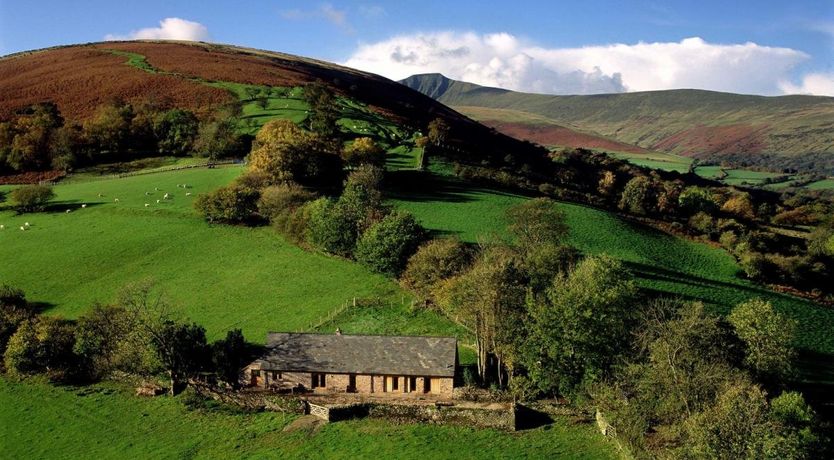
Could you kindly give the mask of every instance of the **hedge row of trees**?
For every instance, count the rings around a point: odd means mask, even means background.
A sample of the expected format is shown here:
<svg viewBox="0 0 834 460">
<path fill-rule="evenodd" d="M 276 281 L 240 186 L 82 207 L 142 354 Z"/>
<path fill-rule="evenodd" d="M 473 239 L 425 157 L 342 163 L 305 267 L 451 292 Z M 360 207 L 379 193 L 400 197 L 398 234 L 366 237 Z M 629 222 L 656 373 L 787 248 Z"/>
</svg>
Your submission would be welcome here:
<svg viewBox="0 0 834 460">
<path fill-rule="evenodd" d="M 94 117 L 82 123 L 66 123 L 55 103 L 48 102 L 35 105 L 17 114 L 13 119 L 0 123 L 0 174 L 47 169 L 70 170 L 75 167 L 100 163 L 128 161 L 136 158 L 159 155 L 171 155 L 180 156 L 194 154 L 210 158 L 241 156 L 248 150 L 250 140 L 237 132 L 234 109 L 222 110 L 213 118 L 201 122 L 193 112 L 180 109 L 167 109 L 151 103 L 131 104 L 117 100 L 100 107 Z"/>
<path fill-rule="evenodd" d="M 113 305 L 97 305 L 76 320 L 67 320 L 51 316 L 40 315 L 35 306 L 27 301 L 22 291 L 5 285 L 0 286 L 0 352 L 3 368 L 9 376 L 21 378 L 42 373 L 55 382 L 83 383 L 100 380 L 120 372 L 147 377 L 167 374 L 170 383 L 169 392 L 174 394 L 182 389 L 189 379 L 203 372 L 213 373 L 221 380 L 233 386 L 238 386 L 239 372 L 252 354 L 240 330 L 229 331 L 225 338 L 208 344 L 203 326 L 178 318 L 162 297 L 155 293 L 152 283 L 142 282 L 125 287 Z"/>
<path fill-rule="evenodd" d="M 485 181 L 508 187 L 532 190 L 557 198 L 587 203 L 633 216 L 670 223 L 674 230 L 719 243 L 735 255 L 750 278 L 763 283 L 789 285 L 805 291 L 815 291 L 821 295 L 831 295 L 833 287 L 824 281 L 834 273 L 834 260 L 830 251 L 820 250 L 828 244 L 821 239 L 831 228 L 830 216 L 834 213 L 834 204 L 818 198 L 796 193 L 781 195 L 766 191 L 746 190 L 716 185 L 695 175 L 644 169 L 601 154 L 579 149 L 553 153 L 552 175 L 542 175 L 540 171 L 526 170 L 509 157 L 507 166 L 497 166 L 489 163 L 456 165 L 457 174 L 467 179 Z M 772 227 L 782 226 L 818 227 L 807 239 L 774 231 Z M 755 244 L 763 240 L 775 242 L 775 244 Z"/>
</svg>

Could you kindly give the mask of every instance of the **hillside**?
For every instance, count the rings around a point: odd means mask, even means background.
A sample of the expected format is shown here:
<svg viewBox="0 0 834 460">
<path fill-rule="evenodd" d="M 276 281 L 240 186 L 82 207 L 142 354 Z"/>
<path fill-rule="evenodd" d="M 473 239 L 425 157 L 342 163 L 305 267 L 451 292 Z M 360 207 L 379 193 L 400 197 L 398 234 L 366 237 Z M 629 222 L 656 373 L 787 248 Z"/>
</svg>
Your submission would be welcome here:
<svg viewBox="0 0 834 460">
<path fill-rule="evenodd" d="M 550 122 L 646 149 L 697 158 L 724 161 L 740 165 L 755 165 L 827 172 L 834 171 L 834 97 L 792 96 L 769 97 L 733 94 L 698 90 L 675 90 L 580 96 L 560 96 L 523 93 L 459 82 L 437 74 L 424 74 L 406 78 L 402 83 L 453 107 L 465 107 L 468 114 L 491 125 L 497 120 L 494 112 L 478 112 L 472 108 L 509 110 L 546 118 Z M 519 125 L 540 125 L 539 120 L 516 120 Z M 505 132 L 521 129 L 512 125 Z M 543 138 L 540 134 L 528 138 L 535 140 Z"/>
<path fill-rule="evenodd" d="M 493 131 L 422 94 L 383 77 L 308 58 L 225 45 L 163 41 L 133 41 L 129 42 L 108 42 L 60 47 L 15 54 L 0 59 L 0 121 L 9 119 L 16 113 L 35 103 L 53 100 L 68 122 L 81 122 L 92 117 L 102 104 L 118 99 L 134 103 L 150 103 L 163 107 L 189 109 L 204 117 L 238 100 L 243 106 L 244 115 L 251 115 L 247 102 L 255 103 L 247 93 L 251 90 L 267 94 L 274 88 L 291 89 L 320 80 L 342 96 L 368 107 L 364 117 L 376 115 L 409 129 L 422 130 L 433 118 L 442 117 L 451 127 L 449 143 L 455 144 L 464 139 L 469 151 L 477 151 L 479 155 L 505 155 L 509 151 L 521 153 L 537 150 L 533 146 Z"/>
</svg>

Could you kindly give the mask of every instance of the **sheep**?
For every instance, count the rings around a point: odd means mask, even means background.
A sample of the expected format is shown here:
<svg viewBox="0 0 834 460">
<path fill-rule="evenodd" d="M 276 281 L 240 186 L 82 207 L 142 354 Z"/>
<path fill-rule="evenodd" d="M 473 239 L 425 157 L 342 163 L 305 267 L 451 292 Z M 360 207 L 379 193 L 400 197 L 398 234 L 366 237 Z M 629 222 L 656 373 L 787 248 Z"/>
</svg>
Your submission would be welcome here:
<svg viewBox="0 0 834 460">
<path fill-rule="evenodd" d="M 159 188 L 157 187 L 155 187 L 155 191 L 159 191 Z"/>
<path fill-rule="evenodd" d="M 192 194 L 191 192 L 188 192 L 184 195 L 189 196 L 193 195 Z"/>
<path fill-rule="evenodd" d="M 68 214 L 72 211 L 69 209 L 68 209 L 64 212 Z"/>
<path fill-rule="evenodd" d="M 5 226 L 1 224 L 0 225 L 0 230 L 4 230 L 5 228 Z"/>
<path fill-rule="evenodd" d="M 104 195 L 100 193 L 99 192 L 98 197 L 103 197 Z"/>
<path fill-rule="evenodd" d="M 30 228 L 30 224 L 29 222 L 25 222 L 24 225 L 24 226 L 28 228 L 29 226 Z"/>
<path fill-rule="evenodd" d="M 156 201 L 157 205 L 158 204 L 162 201 L 158 199 Z"/>
<path fill-rule="evenodd" d="M 82 208 L 86 208 L 87 206 L 87 204 L 82 204 L 81 206 Z"/>
<path fill-rule="evenodd" d="M 149 203 L 145 203 L 144 205 L 145 207 L 149 207 L 151 205 Z"/>
<path fill-rule="evenodd" d="M 20 228 L 21 231 L 25 231 L 26 229 L 26 227 L 22 226 Z"/>
<path fill-rule="evenodd" d="M 170 198 L 168 193 L 166 193 L 163 197 L 163 199 L 168 200 Z"/>
<path fill-rule="evenodd" d="M 145 192 L 145 196 L 148 196 L 152 193 L 149 192 Z"/>
<path fill-rule="evenodd" d="M 115 202 L 117 203 L 120 202 L 119 198 L 115 198 L 114 201 Z"/>
</svg>

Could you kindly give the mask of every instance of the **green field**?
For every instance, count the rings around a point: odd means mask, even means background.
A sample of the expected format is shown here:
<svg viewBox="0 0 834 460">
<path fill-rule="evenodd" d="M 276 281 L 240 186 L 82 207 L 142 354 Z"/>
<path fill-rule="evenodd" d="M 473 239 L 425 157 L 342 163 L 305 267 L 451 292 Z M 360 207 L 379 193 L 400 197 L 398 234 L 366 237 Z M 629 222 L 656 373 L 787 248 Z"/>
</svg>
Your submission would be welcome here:
<svg viewBox="0 0 834 460">
<path fill-rule="evenodd" d="M 688 158 L 670 154 L 661 154 L 663 153 L 648 155 L 644 154 L 622 153 L 612 152 L 611 155 L 617 158 L 625 160 L 637 165 L 649 168 L 670 171 L 676 171 L 681 173 L 685 173 L 689 171 L 692 160 Z"/>
<path fill-rule="evenodd" d="M 42 303 L 50 314 L 74 317 L 84 312 L 95 302 L 110 302 L 122 285 L 146 278 L 153 278 L 184 314 L 205 326 L 213 338 L 232 328 L 241 327 L 249 340 L 260 342 L 267 330 L 292 330 L 304 328 L 351 298 L 377 298 L 400 305 L 403 293 L 395 282 L 348 261 L 308 252 L 286 242 L 268 227 L 254 228 L 206 224 L 193 209 L 194 196 L 228 183 L 241 172 L 240 166 L 213 169 L 194 169 L 124 178 L 71 183 L 55 186 L 58 204 L 49 212 L 17 216 L 13 211 L 0 211 L 0 223 L 6 227 L 0 234 L 0 279 L 25 290 L 30 300 Z M 193 196 L 185 197 L 186 190 L 175 186 L 185 182 Z M 156 203 L 168 191 L 174 198 Z M 31 230 L 19 231 L 24 222 L 30 222 Z"/>
<path fill-rule="evenodd" d="M 830 178 L 810 183 L 804 187 L 811 190 L 829 190 L 834 189 L 834 178 Z"/>
<path fill-rule="evenodd" d="M 279 413 L 233 414 L 223 411 L 188 411 L 178 398 L 163 397 L 148 399 L 134 397 L 123 387 L 111 383 L 82 388 L 56 387 L 36 382 L 16 383 L 0 378 L 0 457 L 12 459 L 33 458 L 133 458 L 156 459 L 209 458 L 364 458 L 382 456 L 401 459 L 550 458 L 595 459 L 617 458 L 612 444 L 606 443 L 590 423 L 576 424 L 562 420 L 548 427 L 518 433 L 429 425 L 398 425 L 376 420 L 362 420 L 325 425 L 320 431 L 312 433 L 302 430 L 289 433 L 281 431 L 296 417 Z"/>
<path fill-rule="evenodd" d="M 773 178 L 784 174 L 770 172 L 756 171 L 740 169 L 731 169 L 718 166 L 700 166 L 695 169 L 695 173 L 705 178 L 719 180 L 725 184 L 737 186 L 742 185 L 752 185 L 750 186 L 762 185 L 765 179 Z"/>
<path fill-rule="evenodd" d="M 585 253 L 605 253 L 624 261 L 636 275 L 639 286 L 647 291 L 704 302 L 721 312 L 726 312 L 736 304 L 754 297 L 769 299 L 776 307 L 800 322 L 797 345 L 808 352 L 834 355 L 834 311 L 807 301 L 775 293 L 739 277 L 739 269 L 733 258 L 723 250 L 674 237 L 640 225 L 633 224 L 603 211 L 579 205 L 562 203 L 560 207 L 566 214 L 571 229 L 570 242 Z M 507 208 L 524 200 L 523 196 L 489 189 L 468 186 L 453 178 L 435 175 L 432 180 L 411 181 L 404 179 L 390 182 L 404 185 L 390 195 L 395 204 L 412 212 L 429 228 L 442 235 L 455 235 L 465 241 L 476 241 L 480 236 L 492 234 L 506 236 L 504 214 Z"/>
</svg>

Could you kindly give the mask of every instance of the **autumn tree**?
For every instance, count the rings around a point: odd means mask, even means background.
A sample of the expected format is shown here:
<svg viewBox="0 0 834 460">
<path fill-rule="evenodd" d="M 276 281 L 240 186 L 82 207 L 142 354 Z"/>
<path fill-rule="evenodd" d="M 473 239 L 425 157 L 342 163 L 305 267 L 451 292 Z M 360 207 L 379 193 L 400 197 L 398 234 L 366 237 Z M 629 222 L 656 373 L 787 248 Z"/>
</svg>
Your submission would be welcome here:
<svg viewBox="0 0 834 460">
<path fill-rule="evenodd" d="M 305 185 L 333 186 L 341 179 L 341 159 L 330 151 L 328 145 L 315 135 L 300 128 L 289 120 L 274 120 L 265 124 L 257 133 L 249 159 L 250 168 L 263 172 L 268 176 L 272 184 L 290 181 Z"/>
<path fill-rule="evenodd" d="M 368 137 L 359 137 L 344 149 L 342 156 L 345 162 L 349 166 L 354 167 L 366 164 L 381 167 L 385 164 L 385 151 L 375 143 L 373 139 Z"/>
<path fill-rule="evenodd" d="M 443 144 L 446 140 L 450 131 L 450 127 L 444 119 L 438 117 L 432 120 L 428 125 L 428 131 L 427 136 L 430 143 L 437 146 Z"/>
</svg>

